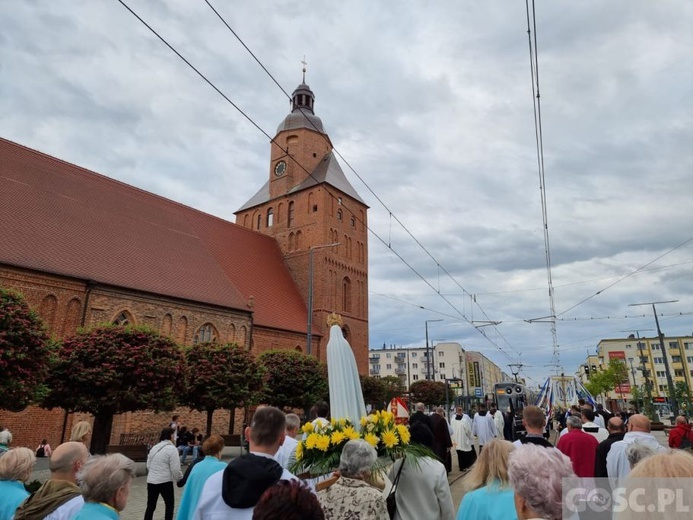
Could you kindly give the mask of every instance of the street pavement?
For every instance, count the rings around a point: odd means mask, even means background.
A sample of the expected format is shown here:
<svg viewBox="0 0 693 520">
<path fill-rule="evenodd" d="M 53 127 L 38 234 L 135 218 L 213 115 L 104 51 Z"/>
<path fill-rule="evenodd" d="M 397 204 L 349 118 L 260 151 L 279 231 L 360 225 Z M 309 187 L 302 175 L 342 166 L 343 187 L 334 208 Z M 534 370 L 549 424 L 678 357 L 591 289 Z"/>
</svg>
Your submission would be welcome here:
<svg viewBox="0 0 693 520">
<path fill-rule="evenodd" d="M 121 520 L 143 520 L 147 499 L 146 471 L 145 462 L 137 463 L 138 477 L 133 481 L 127 507 L 121 514 Z M 462 474 L 454 467 L 448 477 L 454 508 L 458 509 L 464 494 Z M 31 479 L 45 481 L 49 476 L 47 459 L 39 459 Z M 226 447 L 222 455 L 222 460 L 229 461 L 240 455 L 240 448 Z M 154 516 L 154 520 L 164 519 L 164 506 L 163 501 L 160 497 Z M 668 447 L 667 438 L 663 431 L 652 432 L 662 445 Z M 176 512 L 184 489 L 174 485 Z M 453 467 L 456 466 L 456 456 L 453 455 Z"/>
</svg>

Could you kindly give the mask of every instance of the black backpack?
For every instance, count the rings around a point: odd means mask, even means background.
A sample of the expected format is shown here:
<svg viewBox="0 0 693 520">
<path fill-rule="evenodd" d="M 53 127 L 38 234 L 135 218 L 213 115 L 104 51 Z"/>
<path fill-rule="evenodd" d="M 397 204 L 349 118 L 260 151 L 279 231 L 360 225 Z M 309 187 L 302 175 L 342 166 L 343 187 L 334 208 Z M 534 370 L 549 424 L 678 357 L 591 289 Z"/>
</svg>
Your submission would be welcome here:
<svg viewBox="0 0 693 520">
<path fill-rule="evenodd" d="M 43 445 L 41 445 L 36 451 L 36 457 L 39 458 L 45 457 L 45 450 Z"/>
</svg>

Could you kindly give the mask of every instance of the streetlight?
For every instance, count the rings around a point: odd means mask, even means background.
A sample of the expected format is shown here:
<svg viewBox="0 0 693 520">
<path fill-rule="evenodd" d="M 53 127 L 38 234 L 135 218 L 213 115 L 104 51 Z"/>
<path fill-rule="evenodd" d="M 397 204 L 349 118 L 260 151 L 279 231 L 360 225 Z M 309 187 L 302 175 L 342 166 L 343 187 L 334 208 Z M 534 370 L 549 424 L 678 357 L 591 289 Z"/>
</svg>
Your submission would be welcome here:
<svg viewBox="0 0 693 520">
<path fill-rule="evenodd" d="M 427 380 L 431 380 L 431 364 L 429 344 L 428 327 L 428 322 L 438 322 L 445 321 L 442 319 L 434 319 L 425 321 L 426 339 L 426 346 L 427 368 Z"/>
<path fill-rule="evenodd" d="M 670 398 L 670 402 L 674 416 L 678 415 L 678 403 L 675 394 L 673 380 L 670 372 L 667 353 L 666 353 L 664 344 L 663 335 L 661 331 L 656 311 L 655 304 L 677 303 L 680 300 L 670 300 L 668 301 L 649 302 L 632 304 L 628 306 L 634 306 L 651 305 L 652 307 L 656 324 L 665 371 Z"/>
<path fill-rule="evenodd" d="M 307 354 L 311 356 L 312 346 L 312 335 L 313 301 L 313 250 L 331 247 L 340 245 L 340 243 L 329 244 L 309 247 L 309 271 L 308 304 L 307 333 Z"/>
</svg>

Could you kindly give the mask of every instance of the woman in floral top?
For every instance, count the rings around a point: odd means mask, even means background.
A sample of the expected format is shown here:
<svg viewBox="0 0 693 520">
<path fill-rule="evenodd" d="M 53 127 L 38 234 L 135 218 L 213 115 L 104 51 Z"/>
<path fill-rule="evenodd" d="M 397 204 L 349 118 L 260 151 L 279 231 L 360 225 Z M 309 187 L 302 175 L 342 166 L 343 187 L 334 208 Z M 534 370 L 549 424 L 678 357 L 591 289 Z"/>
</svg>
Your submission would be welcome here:
<svg viewBox="0 0 693 520">
<path fill-rule="evenodd" d="M 360 439 L 349 440 L 345 445 L 341 454 L 339 470 L 341 475 L 337 481 L 325 490 L 319 493 L 318 497 L 325 513 L 325 520 L 389 520 L 386 504 L 381 490 L 369 485 L 367 481 L 371 474 L 371 469 L 377 458 L 377 452 L 367 441 Z"/>
</svg>

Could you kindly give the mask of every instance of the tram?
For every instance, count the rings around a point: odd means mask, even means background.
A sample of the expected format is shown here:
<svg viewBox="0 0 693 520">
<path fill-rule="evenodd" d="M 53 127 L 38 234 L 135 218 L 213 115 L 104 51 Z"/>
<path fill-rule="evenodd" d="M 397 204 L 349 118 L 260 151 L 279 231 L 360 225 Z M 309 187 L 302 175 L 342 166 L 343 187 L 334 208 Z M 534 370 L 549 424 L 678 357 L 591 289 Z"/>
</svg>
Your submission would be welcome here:
<svg viewBox="0 0 693 520">
<path fill-rule="evenodd" d="M 523 384 L 512 381 L 506 381 L 494 385 L 494 397 L 497 404 L 498 410 L 504 413 L 509 411 L 513 419 L 512 439 L 515 440 L 522 437 L 526 434 L 525 429 L 522 423 L 522 412 L 525 406 L 534 404 L 538 396 L 537 393 L 528 388 Z"/>
</svg>

